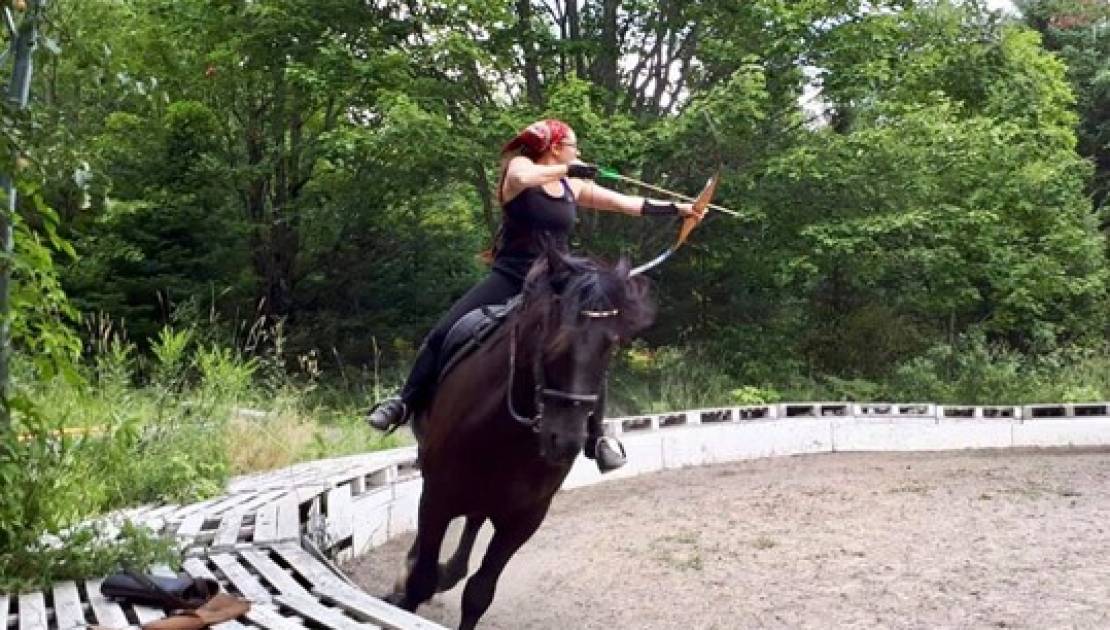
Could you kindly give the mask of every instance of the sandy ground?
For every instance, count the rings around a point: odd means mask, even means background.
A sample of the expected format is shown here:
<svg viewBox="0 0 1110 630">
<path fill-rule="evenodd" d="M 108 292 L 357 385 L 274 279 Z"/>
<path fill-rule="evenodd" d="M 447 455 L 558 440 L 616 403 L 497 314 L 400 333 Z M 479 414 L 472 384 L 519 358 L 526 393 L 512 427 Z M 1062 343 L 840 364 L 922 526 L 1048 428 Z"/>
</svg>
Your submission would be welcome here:
<svg viewBox="0 0 1110 630">
<path fill-rule="evenodd" d="M 921 454 L 839 454 L 760 460 L 666 472 L 559 493 L 544 524 L 502 574 L 496 598 L 479 627 L 500 630 L 588 628 L 624 629 L 845 628 L 1110 628 L 1110 450 L 1093 451 L 1004 451 Z M 389 591 L 412 537 L 404 536 L 347 565 L 350 576 L 372 594 Z M 419 608 L 420 615 L 452 627 L 457 622 L 462 585 Z M 481 542 L 470 565 L 477 567 Z"/>
</svg>

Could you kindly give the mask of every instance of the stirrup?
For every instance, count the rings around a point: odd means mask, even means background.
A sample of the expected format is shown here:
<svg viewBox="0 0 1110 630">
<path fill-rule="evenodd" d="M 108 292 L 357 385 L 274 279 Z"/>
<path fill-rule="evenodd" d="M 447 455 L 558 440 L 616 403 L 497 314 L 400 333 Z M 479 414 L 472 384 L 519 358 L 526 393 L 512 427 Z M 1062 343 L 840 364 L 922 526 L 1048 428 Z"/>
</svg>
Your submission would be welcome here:
<svg viewBox="0 0 1110 630">
<path fill-rule="evenodd" d="M 599 470 L 603 474 L 623 467 L 627 462 L 627 455 L 622 443 L 617 439 L 607 436 L 598 437 L 594 450 L 595 460 Z"/>
</svg>

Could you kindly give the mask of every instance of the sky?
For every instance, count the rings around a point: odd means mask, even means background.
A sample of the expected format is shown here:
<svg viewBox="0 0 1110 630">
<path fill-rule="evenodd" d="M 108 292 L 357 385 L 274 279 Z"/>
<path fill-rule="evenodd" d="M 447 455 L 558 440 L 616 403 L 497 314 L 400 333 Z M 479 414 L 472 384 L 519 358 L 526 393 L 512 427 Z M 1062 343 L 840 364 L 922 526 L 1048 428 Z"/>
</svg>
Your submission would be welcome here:
<svg viewBox="0 0 1110 630">
<path fill-rule="evenodd" d="M 988 4 L 991 9 L 1002 9 L 1010 13 L 1016 13 L 1016 10 L 1011 0 L 989 0 Z"/>
</svg>

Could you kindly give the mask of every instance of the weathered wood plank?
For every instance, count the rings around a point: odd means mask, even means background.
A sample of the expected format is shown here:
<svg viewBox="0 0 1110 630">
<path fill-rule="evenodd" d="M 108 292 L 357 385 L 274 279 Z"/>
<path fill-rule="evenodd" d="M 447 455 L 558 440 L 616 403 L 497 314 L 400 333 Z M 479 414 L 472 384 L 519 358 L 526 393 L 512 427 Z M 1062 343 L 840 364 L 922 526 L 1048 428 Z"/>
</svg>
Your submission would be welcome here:
<svg viewBox="0 0 1110 630">
<path fill-rule="evenodd" d="M 222 496 L 218 496 L 196 503 L 185 506 L 173 513 L 173 518 L 178 519 L 183 519 L 197 513 L 207 513 L 208 508 L 226 499 L 226 497 Z"/>
<path fill-rule="evenodd" d="M 256 497 L 258 493 L 254 491 L 241 492 L 225 495 L 201 510 L 210 519 L 218 518 L 222 513 L 232 509 Z"/>
<path fill-rule="evenodd" d="M 388 487 L 374 487 L 366 491 L 352 503 L 351 521 L 359 525 L 353 529 L 352 538 L 352 548 L 355 554 L 361 554 L 369 548 L 380 546 L 388 540 L 388 531 L 390 507 L 393 497 L 392 489 Z"/>
<path fill-rule="evenodd" d="M 274 600 L 304 617 L 315 621 L 335 630 L 364 630 L 371 629 L 376 630 L 381 627 L 371 624 L 357 622 L 338 611 L 323 605 L 310 595 L 289 595 L 283 594 L 275 596 Z"/>
<path fill-rule="evenodd" d="M 238 562 L 236 558 L 229 554 L 215 554 L 209 558 L 220 570 L 243 596 L 253 602 L 265 603 L 271 601 L 272 597 L 268 590 Z"/>
<path fill-rule="evenodd" d="M 165 611 L 159 608 L 145 605 L 133 605 L 132 607 L 138 620 L 141 625 L 163 618 L 167 616 Z M 150 568 L 150 575 L 161 577 L 177 577 L 178 574 L 169 567 L 165 565 L 157 565 Z"/>
<path fill-rule="evenodd" d="M 256 513 L 252 539 L 255 544 L 274 542 L 277 540 L 278 513 L 281 501 L 273 501 L 260 507 Z"/>
<path fill-rule="evenodd" d="M 97 624 L 109 628 L 121 628 L 130 625 L 120 605 L 105 599 L 100 590 L 101 579 L 85 581 L 87 597 Z"/>
<path fill-rule="evenodd" d="M 354 587 L 339 583 L 330 583 L 313 588 L 313 592 L 319 597 L 345 609 L 352 616 L 381 624 L 388 628 L 402 628 L 406 630 L 446 630 L 443 626 L 426 620 L 416 615 L 395 607 Z"/>
<path fill-rule="evenodd" d="M 45 598 L 43 592 L 22 593 L 18 597 L 18 630 L 48 630 L 48 617 L 45 602 Z"/>
<path fill-rule="evenodd" d="M 175 534 L 180 539 L 192 540 L 199 536 L 204 522 L 206 519 L 206 513 L 202 511 L 198 511 L 186 516 L 182 521 Z"/>
<path fill-rule="evenodd" d="M 215 574 L 210 571 L 204 561 L 198 558 L 192 557 L 184 560 L 182 564 L 184 570 L 191 576 L 218 580 Z"/>
<path fill-rule="evenodd" d="M 248 513 L 252 513 L 262 506 L 280 498 L 289 491 L 286 489 L 273 489 L 275 490 L 262 491 L 255 497 L 241 506 L 242 511 Z"/>
<path fill-rule="evenodd" d="M 289 540 L 298 539 L 300 535 L 299 500 L 295 497 L 288 497 L 280 502 L 277 513 L 277 529 L 276 536 L 277 540 Z"/>
<path fill-rule="evenodd" d="M 264 578 L 282 594 L 308 596 L 309 592 L 282 568 L 272 560 L 262 551 L 251 549 L 240 552 L 241 557 L 253 567 Z"/>
<path fill-rule="evenodd" d="M 149 623 L 152 621 L 156 621 L 165 617 L 165 612 L 160 608 L 155 608 L 148 606 L 139 606 L 139 604 L 135 604 L 130 608 L 135 611 L 135 617 L 139 618 L 139 622 L 140 626 L 145 623 Z"/>
<path fill-rule="evenodd" d="M 76 584 L 70 580 L 54 584 L 52 588 L 55 617 L 58 630 L 64 630 L 87 626 L 80 597 Z M 3 602 L 0 602 L 0 610 L 3 610 Z"/>
<path fill-rule="evenodd" d="M 246 615 L 249 620 L 262 627 L 268 630 L 305 630 L 305 627 L 299 623 L 294 619 L 286 618 L 270 606 L 252 603 L 251 608 Z"/>
<path fill-rule="evenodd" d="M 143 605 L 134 605 L 132 606 L 140 625 L 141 625 L 166 617 L 166 615 L 164 611 L 160 609 Z"/>
<path fill-rule="evenodd" d="M 273 549 L 296 571 L 314 586 L 335 583 L 343 584 L 343 581 L 326 567 L 301 548 L 290 544 L 276 545 Z"/>
<path fill-rule="evenodd" d="M 224 513 L 212 543 L 213 548 L 224 548 L 233 547 L 237 543 L 242 526 L 242 521 L 245 514 L 238 509 L 235 509 Z"/>
<path fill-rule="evenodd" d="M 224 622 L 211 626 L 216 630 L 251 630 L 252 626 L 247 626 L 235 620 Z"/>
<path fill-rule="evenodd" d="M 327 529 L 328 539 L 335 541 L 342 540 L 351 536 L 353 528 L 352 517 L 352 497 L 350 484 L 330 489 L 327 494 Z"/>
</svg>

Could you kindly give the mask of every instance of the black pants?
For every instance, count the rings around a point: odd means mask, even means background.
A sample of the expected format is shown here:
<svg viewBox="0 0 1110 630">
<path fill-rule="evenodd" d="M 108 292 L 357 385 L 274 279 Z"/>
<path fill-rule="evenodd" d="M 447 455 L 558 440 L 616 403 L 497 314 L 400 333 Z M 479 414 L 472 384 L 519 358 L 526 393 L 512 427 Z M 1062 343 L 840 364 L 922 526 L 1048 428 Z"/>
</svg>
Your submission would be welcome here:
<svg viewBox="0 0 1110 630">
<path fill-rule="evenodd" d="M 437 323 L 432 330 L 425 338 L 408 377 L 401 391 L 401 398 L 412 409 L 421 409 L 430 402 L 438 375 L 440 353 L 446 336 L 452 326 L 465 314 L 479 307 L 503 303 L 522 291 L 523 281 L 512 274 L 495 269 L 460 298 Z"/>
</svg>

